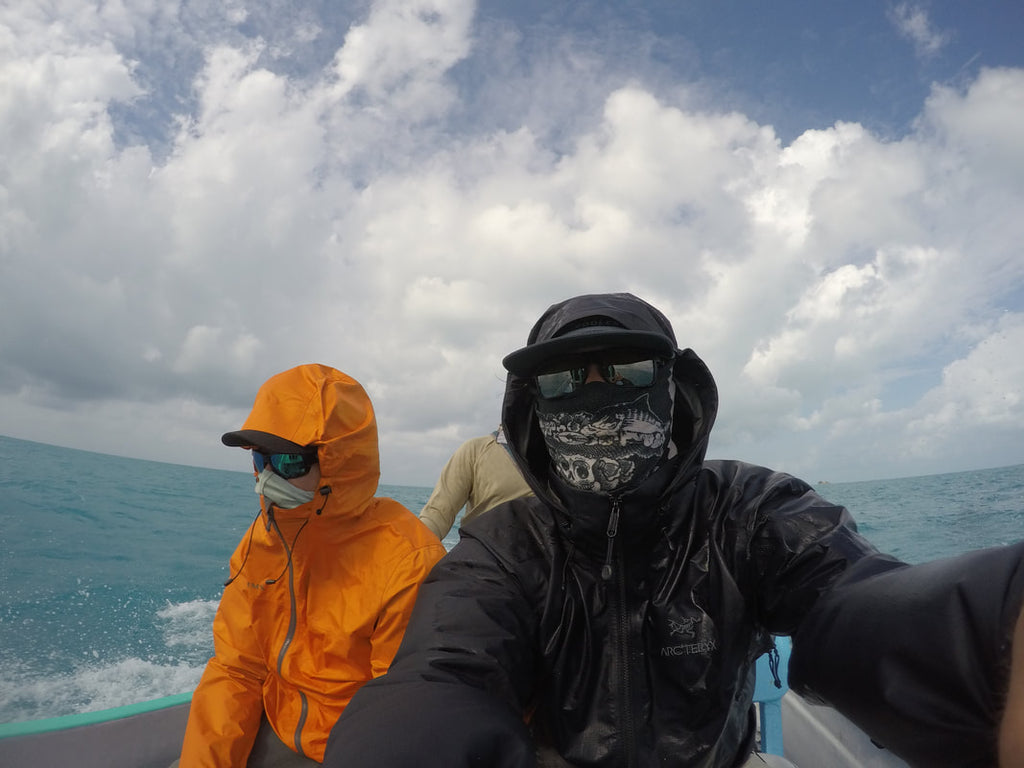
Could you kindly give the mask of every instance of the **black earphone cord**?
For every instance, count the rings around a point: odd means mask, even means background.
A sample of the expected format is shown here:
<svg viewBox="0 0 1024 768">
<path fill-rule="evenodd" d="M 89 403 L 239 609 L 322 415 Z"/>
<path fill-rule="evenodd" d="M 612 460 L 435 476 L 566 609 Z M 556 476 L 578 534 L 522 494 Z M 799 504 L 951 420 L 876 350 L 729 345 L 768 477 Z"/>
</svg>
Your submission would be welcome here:
<svg viewBox="0 0 1024 768">
<path fill-rule="evenodd" d="M 292 561 L 292 551 L 299 536 L 309 522 L 308 517 L 296 533 L 290 546 L 285 540 L 273 516 L 274 504 L 270 502 L 267 512 L 269 520 L 268 528 L 272 525 L 284 544 L 287 555 L 287 562 L 276 578 L 264 580 L 266 585 L 273 585 L 286 572 Z M 227 587 L 237 579 L 242 573 L 249 557 L 251 549 L 253 531 L 262 511 L 261 508 L 257 513 L 249 527 L 246 551 L 237 573 L 224 582 L 223 586 Z M 324 503 L 314 512 L 317 516 L 321 515 L 327 503 L 327 498 L 331 492 L 330 486 L 324 486 L 319 489 L 319 494 L 324 497 Z"/>
</svg>

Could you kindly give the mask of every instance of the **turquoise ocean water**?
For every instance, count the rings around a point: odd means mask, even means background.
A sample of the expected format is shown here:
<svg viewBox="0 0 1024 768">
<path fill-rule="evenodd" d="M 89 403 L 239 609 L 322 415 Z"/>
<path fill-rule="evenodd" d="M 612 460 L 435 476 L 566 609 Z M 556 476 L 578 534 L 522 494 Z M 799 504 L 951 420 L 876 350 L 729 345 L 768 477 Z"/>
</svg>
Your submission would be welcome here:
<svg viewBox="0 0 1024 768">
<path fill-rule="evenodd" d="M 127 459 L 0 437 L 0 723 L 103 709 L 188 691 L 195 685 L 212 650 L 211 623 L 227 572 L 228 558 L 258 509 L 251 474 Z M 975 548 L 1010 543 L 1024 536 L 1024 465 L 1005 468 L 895 480 L 817 485 L 823 496 L 849 507 L 864 534 L 881 549 L 914 563 Z M 380 490 L 418 513 L 432 489 L 383 485 Z M 451 547 L 457 538 L 457 532 L 444 542 Z"/>
</svg>

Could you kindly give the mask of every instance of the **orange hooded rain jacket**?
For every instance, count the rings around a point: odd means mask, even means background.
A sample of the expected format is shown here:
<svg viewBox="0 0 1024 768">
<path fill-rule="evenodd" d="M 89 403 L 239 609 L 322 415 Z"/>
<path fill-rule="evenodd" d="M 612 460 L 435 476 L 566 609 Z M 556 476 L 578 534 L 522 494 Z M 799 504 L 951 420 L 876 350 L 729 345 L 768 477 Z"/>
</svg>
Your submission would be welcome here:
<svg viewBox="0 0 1024 768">
<path fill-rule="evenodd" d="M 371 402 L 358 381 L 323 365 L 303 365 L 272 377 L 260 390 L 243 429 L 266 431 L 304 446 L 316 445 L 321 475 L 320 490 L 313 501 L 291 510 L 270 508 L 261 496 L 262 511 L 230 559 L 231 580 L 225 589 L 213 624 L 215 653 L 195 690 L 182 750 L 181 768 L 245 766 L 263 714 L 282 741 L 304 756 L 321 762 L 329 732 L 349 700 L 365 682 L 386 672 L 401 640 L 421 582 L 446 551 L 437 539 L 406 507 L 388 498 L 375 498 L 380 473 L 376 422 Z"/>
</svg>

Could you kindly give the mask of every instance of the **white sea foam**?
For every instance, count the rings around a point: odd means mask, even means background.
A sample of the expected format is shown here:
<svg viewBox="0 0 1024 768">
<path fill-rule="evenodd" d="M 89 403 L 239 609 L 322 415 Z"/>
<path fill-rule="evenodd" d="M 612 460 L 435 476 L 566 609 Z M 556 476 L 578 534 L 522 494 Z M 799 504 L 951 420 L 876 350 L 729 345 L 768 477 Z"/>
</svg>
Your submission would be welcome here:
<svg viewBox="0 0 1024 768">
<path fill-rule="evenodd" d="M 29 670 L 9 670 L 0 686 L 0 720 L 23 721 L 52 716 L 55 712 L 63 714 L 97 711 L 140 702 L 189 691 L 195 687 L 203 670 L 203 665 L 178 664 L 164 665 L 136 658 L 129 658 L 115 663 L 78 666 L 72 673 L 40 678 L 26 674 Z"/>
<path fill-rule="evenodd" d="M 213 650 L 212 623 L 218 601 L 200 599 L 168 604 L 156 612 L 154 624 L 158 627 L 169 653 L 166 661 L 133 657 L 104 663 L 102 653 L 94 648 L 83 653 L 70 671 L 42 676 L 30 661 L 7 663 L 0 677 L 0 722 L 30 720 L 61 715 L 97 711 L 159 698 L 192 690 L 198 682 L 206 662 Z"/>
<path fill-rule="evenodd" d="M 212 623 L 218 605 L 217 601 L 205 600 L 193 600 L 179 603 L 169 603 L 157 612 L 157 618 L 164 623 L 162 630 L 164 641 L 168 647 L 177 647 L 208 648 L 212 654 Z"/>
<path fill-rule="evenodd" d="M 80 669 L 75 675 L 73 683 L 90 701 L 89 710 L 104 709 L 148 700 L 192 690 L 198 682 L 203 670 L 203 665 L 195 666 L 187 664 L 164 665 L 133 658 L 112 664 Z"/>
</svg>

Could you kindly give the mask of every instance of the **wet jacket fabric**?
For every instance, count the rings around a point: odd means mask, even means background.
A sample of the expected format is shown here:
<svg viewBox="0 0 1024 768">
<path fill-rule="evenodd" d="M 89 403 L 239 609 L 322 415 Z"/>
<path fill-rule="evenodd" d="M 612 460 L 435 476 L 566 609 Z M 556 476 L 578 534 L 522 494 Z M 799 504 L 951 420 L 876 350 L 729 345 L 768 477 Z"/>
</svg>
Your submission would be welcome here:
<svg viewBox="0 0 1024 768">
<path fill-rule="evenodd" d="M 244 428 L 269 432 L 302 445 L 316 445 L 321 473 L 320 489 L 313 501 L 293 509 L 268 508 L 266 504 L 230 559 L 231 580 L 224 590 L 214 622 L 214 652 L 193 695 L 180 765 L 184 768 L 196 766 L 244 766 L 264 713 L 279 738 L 298 753 L 321 761 L 330 728 L 358 688 L 387 670 L 404 632 L 421 581 L 445 552 L 439 541 L 406 508 L 394 500 L 375 497 L 379 476 L 376 419 L 369 399 L 357 381 L 327 366 L 305 365 L 277 375 L 262 388 Z"/>
<path fill-rule="evenodd" d="M 672 436 L 680 454 L 632 492 L 614 498 L 573 491 L 553 476 L 534 412 L 534 383 L 509 374 L 502 420 L 513 452 L 537 495 L 499 506 L 462 528 L 460 542 L 425 582 L 405 639 L 389 674 L 362 688 L 331 734 L 324 764 L 338 768 L 438 766 L 533 766 L 536 746 L 555 751 L 571 766 L 711 768 L 741 765 L 753 746 L 753 664 L 775 634 L 795 637 L 789 673 L 790 686 L 820 702 L 833 703 L 914 766 L 990 766 L 1005 652 L 1024 587 L 1021 545 L 913 567 L 880 553 L 858 533 L 848 511 L 827 501 L 799 479 L 750 464 L 703 458 L 717 408 L 717 387 L 703 362 L 691 350 L 679 350 L 673 367 L 676 394 Z M 676 340 L 660 312 L 629 295 L 576 298 L 548 310 L 530 334 L 530 344 L 550 338 L 569 323 L 594 315 L 616 318 L 627 329 L 656 330 Z M 427 755 L 415 751 L 417 741 L 443 731 Z"/>
<path fill-rule="evenodd" d="M 508 451 L 503 436 L 498 432 L 470 439 L 459 446 L 444 467 L 432 492 L 419 517 L 440 539 L 444 538 L 452 527 L 459 511 L 465 506 L 466 510 L 462 520 L 463 525 L 496 505 L 533 493 Z"/>
</svg>

